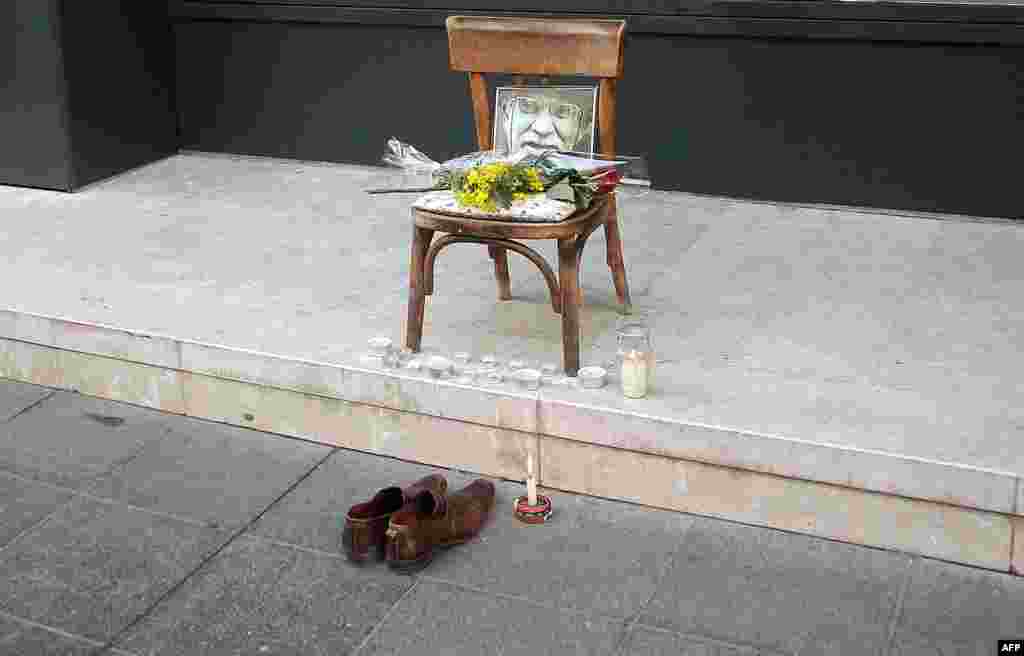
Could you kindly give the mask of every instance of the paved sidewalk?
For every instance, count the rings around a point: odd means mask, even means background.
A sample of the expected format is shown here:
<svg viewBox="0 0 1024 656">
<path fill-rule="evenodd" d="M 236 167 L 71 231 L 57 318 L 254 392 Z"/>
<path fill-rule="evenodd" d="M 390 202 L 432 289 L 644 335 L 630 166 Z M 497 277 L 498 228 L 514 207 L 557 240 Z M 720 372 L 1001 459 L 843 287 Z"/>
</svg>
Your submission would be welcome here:
<svg viewBox="0 0 1024 656">
<path fill-rule="evenodd" d="M 832 654 L 994 654 L 997 638 L 1024 637 L 1024 579 L 931 560 L 705 518 L 554 492 L 556 515 L 547 526 L 522 526 L 510 514 L 511 499 L 522 491 L 522 484 L 498 481 L 497 512 L 476 541 L 443 553 L 424 572 L 412 577 L 393 574 L 382 564 L 352 565 L 338 553 L 339 515 L 383 486 L 415 479 L 433 468 L 0 379 L 0 655 L 71 654 L 191 655 L 406 654 L 641 654 L 645 655 Z M 453 489 L 475 477 L 445 470 Z"/>
</svg>

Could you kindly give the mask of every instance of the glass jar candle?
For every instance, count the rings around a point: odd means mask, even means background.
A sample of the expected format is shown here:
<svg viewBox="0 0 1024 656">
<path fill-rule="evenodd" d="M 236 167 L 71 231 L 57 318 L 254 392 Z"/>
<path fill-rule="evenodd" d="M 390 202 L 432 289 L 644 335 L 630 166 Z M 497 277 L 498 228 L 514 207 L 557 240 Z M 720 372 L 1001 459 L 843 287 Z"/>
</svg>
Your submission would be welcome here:
<svg viewBox="0 0 1024 656">
<path fill-rule="evenodd" d="M 624 396 L 630 398 L 642 398 L 646 396 L 652 384 L 655 359 L 649 331 L 643 323 L 632 322 L 622 325 L 617 331 L 617 362 L 621 387 Z"/>
</svg>

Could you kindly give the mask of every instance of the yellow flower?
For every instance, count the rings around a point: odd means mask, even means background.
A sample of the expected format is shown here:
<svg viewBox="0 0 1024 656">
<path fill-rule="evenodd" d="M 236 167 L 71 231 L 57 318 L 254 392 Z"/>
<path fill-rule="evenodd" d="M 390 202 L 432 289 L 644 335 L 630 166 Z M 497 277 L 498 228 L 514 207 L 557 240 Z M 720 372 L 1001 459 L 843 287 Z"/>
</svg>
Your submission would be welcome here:
<svg viewBox="0 0 1024 656">
<path fill-rule="evenodd" d="M 530 191 L 537 192 L 543 191 L 543 183 L 539 176 L 538 169 L 531 167 L 526 169 L 525 173 L 527 186 Z"/>
<path fill-rule="evenodd" d="M 459 182 L 455 191 L 455 197 L 462 206 L 474 207 L 487 211 L 497 210 L 496 193 L 499 189 L 510 196 L 513 202 L 525 200 L 531 193 L 543 192 L 544 187 L 538 169 L 534 167 L 512 166 L 501 161 L 476 167 L 466 172 Z"/>
</svg>

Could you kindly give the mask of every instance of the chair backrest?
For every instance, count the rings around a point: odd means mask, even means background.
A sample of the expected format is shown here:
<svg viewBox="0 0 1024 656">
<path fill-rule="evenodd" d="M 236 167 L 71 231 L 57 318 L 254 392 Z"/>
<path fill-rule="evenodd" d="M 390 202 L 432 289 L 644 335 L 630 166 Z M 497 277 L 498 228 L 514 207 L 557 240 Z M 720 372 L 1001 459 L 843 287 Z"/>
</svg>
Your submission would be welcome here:
<svg viewBox="0 0 1024 656">
<path fill-rule="evenodd" d="M 616 20 L 523 18 L 515 17 L 451 16 L 446 21 L 452 70 L 469 73 L 478 145 L 482 151 L 492 148 L 492 114 L 485 73 L 498 73 L 551 76 L 562 75 L 581 75 L 599 78 L 598 107 L 598 129 L 600 152 L 608 157 L 615 154 L 615 124 L 616 80 L 622 76 L 625 21 Z"/>
</svg>

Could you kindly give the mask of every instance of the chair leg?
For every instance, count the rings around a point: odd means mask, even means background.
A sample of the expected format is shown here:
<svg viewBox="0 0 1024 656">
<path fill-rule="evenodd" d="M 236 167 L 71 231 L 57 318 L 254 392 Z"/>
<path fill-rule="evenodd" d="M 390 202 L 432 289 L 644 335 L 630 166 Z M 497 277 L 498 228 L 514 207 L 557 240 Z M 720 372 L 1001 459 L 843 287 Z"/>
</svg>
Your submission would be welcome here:
<svg viewBox="0 0 1024 656">
<path fill-rule="evenodd" d="M 576 262 L 577 270 L 577 279 L 579 282 L 579 276 L 582 269 L 582 261 L 583 243 L 578 241 L 577 248 L 577 258 Z M 578 281 L 577 286 L 577 302 L 582 311 L 585 304 L 584 299 L 584 294 L 582 286 Z"/>
<path fill-rule="evenodd" d="M 575 237 L 558 240 L 560 289 L 563 347 L 563 365 L 567 376 L 576 376 L 580 365 L 580 330 L 579 321 L 580 309 L 578 301 L 579 294 L 578 273 L 578 251 Z"/>
<path fill-rule="evenodd" d="M 494 261 L 495 273 L 498 289 L 498 296 L 499 300 L 510 300 L 512 297 L 510 275 L 507 256 L 507 249 L 495 246 L 488 246 L 488 252 L 490 256 Z"/>
<path fill-rule="evenodd" d="M 624 263 L 621 236 L 617 216 L 617 209 L 614 196 L 608 200 L 610 204 L 609 210 L 611 214 L 604 226 L 605 230 L 607 247 L 607 263 L 611 270 L 616 291 L 617 299 L 622 309 L 622 314 L 629 314 L 631 310 L 631 301 Z"/>
<path fill-rule="evenodd" d="M 426 255 L 435 231 L 414 225 L 409 277 L 409 296 L 405 343 L 406 347 L 415 352 L 420 351 L 425 304 L 425 281 L 424 272 Z"/>
</svg>

